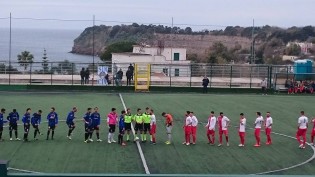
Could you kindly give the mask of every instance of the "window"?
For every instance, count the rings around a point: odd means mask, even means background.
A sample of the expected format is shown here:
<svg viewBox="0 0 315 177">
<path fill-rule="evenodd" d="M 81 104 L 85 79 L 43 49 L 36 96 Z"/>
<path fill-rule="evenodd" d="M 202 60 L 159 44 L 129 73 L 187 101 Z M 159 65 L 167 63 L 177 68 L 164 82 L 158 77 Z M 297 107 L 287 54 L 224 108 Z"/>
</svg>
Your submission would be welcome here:
<svg viewBox="0 0 315 177">
<path fill-rule="evenodd" d="M 175 76 L 179 76 L 179 69 L 175 69 Z"/>
<path fill-rule="evenodd" d="M 163 72 L 167 77 L 168 75 L 168 68 L 163 68 Z"/>
<path fill-rule="evenodd" d="M 174 53 L 174 61 L 179 61 L 179 56 L 180 58 L 179 54 L 180 53 Z"/>
</svg>

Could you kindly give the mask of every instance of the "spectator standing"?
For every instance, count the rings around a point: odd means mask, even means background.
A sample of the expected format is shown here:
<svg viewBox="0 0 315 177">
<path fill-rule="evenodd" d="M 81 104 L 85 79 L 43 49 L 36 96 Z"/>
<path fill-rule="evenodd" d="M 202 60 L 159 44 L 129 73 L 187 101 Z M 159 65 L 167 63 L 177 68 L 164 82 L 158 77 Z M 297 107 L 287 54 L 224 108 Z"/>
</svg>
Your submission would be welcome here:
<svg viewBox="0 0 315 177">
<path fill-rule="evenodd" d="M 80 72 L 81 80 L 81 85 L 84 85 L 85 72 L 85 68 L 83 67 Z"/>
<path fill-rule="evenodd" d="M 85 77 L 84 75 L 85 83 L 85 84 L 89 84 L 90 72 L 88 67 L 85 72 Z"/>
<path fill-rule="evenodd" d="M 133 80 L 134 71 L 134 67 L 131 63 L 128 68 L 131 72 L 131 80 Z"/>
<path fill-rule="evenodd" d="M 267 86 L 267 82 L 264 77 L 261 82 L 262 94 L 263 95 L 267 95 L 266 90 Z"/>
<path fill-rule="evenodd" d="M 126 73 L 127 81 L 127 87 L 129 85 L 130 87 L 131 83 L 131 79 L 133 75 L 132 71 L 130 69 L 129 67 Z"/>
<path fill-rule="evenodd" d="M 117 85 L 119 86 L 123 85 L 120 83 L 122 83 L 123 73 L 122 69 L 121 69 L 116 73 Z"/>
<path fill-rule="evenodd" d="M 203 91 L 203 93 L 207 93 L 207 88 L 210 81 L 209 80 L 205 75 L 202 81 Z"/>
</svg>

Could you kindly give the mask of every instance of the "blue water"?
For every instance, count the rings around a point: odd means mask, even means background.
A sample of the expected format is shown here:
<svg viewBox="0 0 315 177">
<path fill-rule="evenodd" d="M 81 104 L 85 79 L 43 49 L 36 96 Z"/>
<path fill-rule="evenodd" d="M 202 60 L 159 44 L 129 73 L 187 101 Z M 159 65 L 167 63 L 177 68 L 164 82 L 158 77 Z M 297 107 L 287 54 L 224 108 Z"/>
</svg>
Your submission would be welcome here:
<svg viewBox="0 0 315 177">
<path fill-rule="evenodd" d="M 17 55 L 25 50 L 30 51 L 34 56 L 34 61 L 38 62 L 42 61 L 43 53 L 45 47 L 49 62 L 58 62 L 66 60 L 77 63 L 93 63 L 93 56 L 81 55 L 69 53 L 71 51 L 73 44 L 73 40 L 83 31 L 79 30 L 64 30 L 56 29 L 58 30 L 40 29 L 12 29 L 12 45 L 11 62 L 17 62 Z M 9 29 L 0 28 L 0 61 L 9 61 L 9 36 L 10 32 Z M 98 57 L 94 57 L 95 62 L 101 62 Z"/>
</svg>

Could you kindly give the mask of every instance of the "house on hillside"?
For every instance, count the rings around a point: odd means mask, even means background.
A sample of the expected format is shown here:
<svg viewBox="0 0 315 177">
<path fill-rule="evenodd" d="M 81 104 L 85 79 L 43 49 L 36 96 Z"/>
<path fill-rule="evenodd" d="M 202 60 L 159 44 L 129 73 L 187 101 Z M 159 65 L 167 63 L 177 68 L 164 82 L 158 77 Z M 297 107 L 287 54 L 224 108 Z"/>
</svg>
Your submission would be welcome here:
<svg viewBox="0 0 315 177">
<path fill-rule="evenodd" d="M 116 53 L 112 53 L 112 58 L 113 72 L 118 71 L 116 70 L 122 69 L 125 74 L 130 64 L 151 64 L 151 75 L 156 75 L 175 76 L 190 77 L 191 72 L 190 69 L 190 61 L 186 60 L 186 48 L 168 48 L 160 47 L 133 45 L 133 52 Z"/>
<path fill-rule="evenodd" d="M 287 48 L 288 47 L 292 45 L 298 45 L 301 49 L 301 53 L 306 55 L 309 54 L 310 49 L 314 48 L 313 47 L 313 44 L 312 43 L 304 42 L 290 42 L 287 44 Z"/>
</svg>

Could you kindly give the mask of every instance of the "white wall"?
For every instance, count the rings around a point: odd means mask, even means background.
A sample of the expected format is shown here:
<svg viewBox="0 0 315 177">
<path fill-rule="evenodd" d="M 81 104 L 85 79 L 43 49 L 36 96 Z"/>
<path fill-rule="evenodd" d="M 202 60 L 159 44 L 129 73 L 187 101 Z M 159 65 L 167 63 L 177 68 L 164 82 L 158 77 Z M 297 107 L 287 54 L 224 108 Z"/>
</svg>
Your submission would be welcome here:
<svg viewBox="0 0 315 177">
<path fill-rule="evenodd" d="M 179 53 L 179 60 L 186 60 L 186 49 L 184 48 L 165 48 L 161 49 L 156 47 L 146 47 L 134 46 L 133 49 L 133 53 L 136 53 L 149 54 L 153 56 L 156 56 L 161 55 L 165 57 L 167 61 L 168 60 L 174 60 L 174 53 Z M 161 50 L 159 55 L 158 53 L 159 49 L 160 51 Z"/>
<path fill-rule="evenodd" d="M 175 75 L 175 69 L 179 69 L 179 76 L 186 77 L 190 77 L 190 61 L 185 60 L 177 61 L 178 62 L 170 61 L 166 61 L 164 56 L 160 56 L 140 55 L 135 55 L 121 54 L 117 54 L 113 53 L 112 56 L 113 69 L 115 65 L 119 71 L 120 67 L 124 73 L 124 77 L 125 79 L 125 74 L 131 62 L 132 64 L 136 63 L 151 64 L 151 73 L 163 73 L 163 68 L 166 68 L 168 72 L 166 75 L 176 76 Z"/>
</svg>

